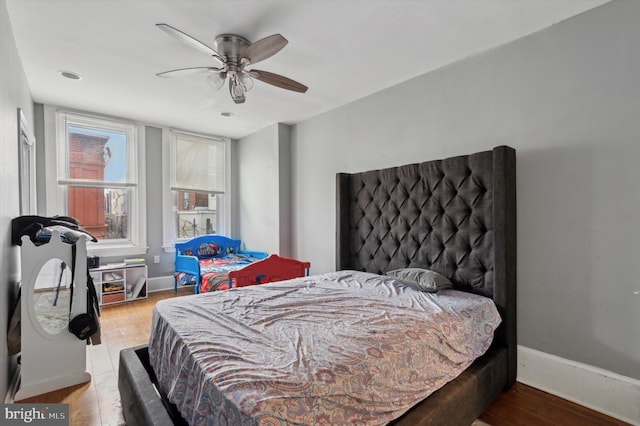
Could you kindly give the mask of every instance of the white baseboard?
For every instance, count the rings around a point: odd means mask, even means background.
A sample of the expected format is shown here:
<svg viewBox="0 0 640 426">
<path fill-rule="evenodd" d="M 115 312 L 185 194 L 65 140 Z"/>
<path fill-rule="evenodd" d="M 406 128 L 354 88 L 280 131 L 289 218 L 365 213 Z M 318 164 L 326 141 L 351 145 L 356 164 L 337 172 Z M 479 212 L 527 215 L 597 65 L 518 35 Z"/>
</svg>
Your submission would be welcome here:
<svg viewBox="0 0 640 426">
<path fill-rule="evenodd" d="M 518 368 L 517 381 L 552 394 L 629 423 L 640 426 L 640 381 L 602 369 L 549 354 L 518 345 Z"/>
</svg>

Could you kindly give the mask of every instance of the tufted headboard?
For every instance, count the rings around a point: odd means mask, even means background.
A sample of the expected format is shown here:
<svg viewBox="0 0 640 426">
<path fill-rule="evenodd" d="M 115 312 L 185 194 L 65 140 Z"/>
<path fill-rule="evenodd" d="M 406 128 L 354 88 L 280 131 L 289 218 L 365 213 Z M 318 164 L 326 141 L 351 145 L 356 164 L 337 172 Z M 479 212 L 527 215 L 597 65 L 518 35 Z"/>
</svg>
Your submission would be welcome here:
<svg viewBox="0 0 640 426">
<path fill-rule="evenodd" d="M 516 230 L 515 149 L 505 146 L 499 146 L 490 151 L 415 164 L 351 174 L 337 173 L 337 223 L 336 270 L 351 269 L 377 273 L 405 267 L 421 267 L 436 271 L 450 278 L 456 289 L 476 293 L 493 298 L 503 318 L 503 324 L 496 334 L 494 344 L 507 346 L 511 361 L 509 376 L 515 379 L 516 321 L 515 299 L 516 277 Z"/>
</svg>

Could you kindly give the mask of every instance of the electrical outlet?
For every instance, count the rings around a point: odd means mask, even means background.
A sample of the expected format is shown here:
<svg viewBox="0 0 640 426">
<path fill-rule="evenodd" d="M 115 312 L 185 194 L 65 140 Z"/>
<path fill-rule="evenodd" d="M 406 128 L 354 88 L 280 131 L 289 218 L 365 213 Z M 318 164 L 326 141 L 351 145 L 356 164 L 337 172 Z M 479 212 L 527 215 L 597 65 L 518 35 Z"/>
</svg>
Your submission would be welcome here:
<svg viewBox="0 0 640 426">
<path fill-rule="evenodd" d="M 160 263 L 160 257 L 159 255 L 155 255 L 154 258 L 154 263 Z"/>
</svg>

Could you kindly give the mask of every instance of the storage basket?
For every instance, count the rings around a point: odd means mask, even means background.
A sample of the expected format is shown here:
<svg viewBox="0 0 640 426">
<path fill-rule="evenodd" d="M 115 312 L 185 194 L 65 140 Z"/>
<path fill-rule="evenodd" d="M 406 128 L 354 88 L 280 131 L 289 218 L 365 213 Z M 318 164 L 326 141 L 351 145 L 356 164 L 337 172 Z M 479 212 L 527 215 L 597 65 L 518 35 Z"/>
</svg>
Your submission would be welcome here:
<svg viewBox="0 0 640 426">
<path fill-rule="evenodd" d="M 124 301 L 124 292 L 117 292 L 113 293 L 103 293 L 102 298 L 102 302 L 103 304 L 119 302 Z"/>
</svg>

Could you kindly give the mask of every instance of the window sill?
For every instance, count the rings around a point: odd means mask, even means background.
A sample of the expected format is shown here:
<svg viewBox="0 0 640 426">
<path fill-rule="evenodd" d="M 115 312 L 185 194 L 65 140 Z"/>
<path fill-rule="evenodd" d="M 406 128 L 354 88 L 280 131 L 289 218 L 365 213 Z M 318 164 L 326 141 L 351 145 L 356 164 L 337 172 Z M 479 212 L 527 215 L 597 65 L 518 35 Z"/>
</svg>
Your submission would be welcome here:
<svg viewBox="0 0 640 426">
<path fill-rule="evenodd" d="M 88 254 L 103 257 L 119 257 L 142 256 L 147 254 L 148 247 L 127 245 L 96 245 L 89 243 L 91 244 L 87 244 L 87 250 Z"/>
</svg>

